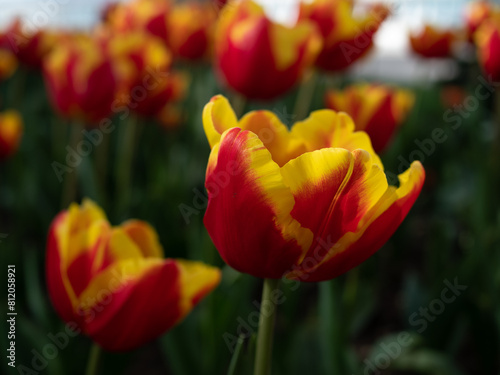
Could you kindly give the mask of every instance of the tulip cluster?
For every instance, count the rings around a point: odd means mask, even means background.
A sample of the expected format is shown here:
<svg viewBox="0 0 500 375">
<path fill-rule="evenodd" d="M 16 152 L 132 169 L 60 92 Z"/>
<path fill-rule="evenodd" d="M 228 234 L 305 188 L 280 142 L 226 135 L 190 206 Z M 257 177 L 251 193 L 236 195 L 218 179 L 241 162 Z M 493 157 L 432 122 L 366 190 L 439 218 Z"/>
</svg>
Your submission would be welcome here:
<svg viewBox="0 0 500 375">
<path fill-rule="evenodd" d="M 78 118 L 90 125 L 95 124 L 101 119 L 113 113 L 119 113 L 132 110 L 141 115 L 151 117 L 158 116 L 164 107 L 182 99 L 184 95 L 186 84 L 185 76 L 171 70 L 172 57 L 170 51 L 158 38 L 144 32 L 128 32 L 126 36 L 104 29 L 93 35 L 68 35 L 44 60 L 44 73 L 48 91 L 54 105 L 61 114 L 70 118 Z"/>
<path fill-rule="evenodd" d="M 56 310 L 63 320 L 77 324 L 80 329 L 106 350 L 123 351 L 138 347 L 162 334 L 183 319 L 203 297 L 218 285 L 221 275 L 218 269 L 196 262 L 163 258 L 163 251 L 153 228 L 143 221 L 130 220 L 117 227 L 111 227 L 103 211 L 88 199 L 80 206 L 74 204 L 55 218 L 50 228 L 47 246 L 46 271 L 49 295 Z"/>
<path fill-rule="evenodd" d="M 211 49 L 213 34 L 213 28 L 216 18 L 216 12 L 213 7 L 192 1 L 173 5 L 170 1 L 160 0 L 135 0 L 125 4 L 121 3 L 107 9 L 104 18 L 109 26 L 120 33 L 134 31 L 146 32 L 160 39 L 173 53 L 175 57 L 196 61 L 207 57 Z"/>
<path fill-rule="evenodd" d="M 354 131 L 354 123 L 348 115 L 328 110 L 315 111 L 305 121 L 296 123 L 290 132 L 273 113 L 266 111 L 250 112 L 238 121 L 227 100 L 218 95 L 204 108 L 203 121 L 206 135 L 212 150 L 206 171 L 206 184 L 209 200 L 204 220 L 206 228 L 223 259 L 236 270 L 259 277 L 271 279 L 286 277 L 306 281 L 320 281 L 334 278 L 363 262 L 381 247 L 390 237 L 404 218 L 420 193 L 425 175 L 422 165 L 416 160 L 408 170 L 399 175 L 400 187 L 388 186 L 383 165 L 374 151 L 367 133 Z M 231 175 L 220 187 L 220 181 L 223 174 Z"/>
<path fill-rule="evenodd" d="M 399 186 L 389 186 L 378 152 L 383 151 L 413 106 L 414 98 L 410 92 L 382 85 L 364 84 L 326 92 L 326 109 L 317 111 L 288 129 L 272 111 L 255 110 L 238 119 L 227 99 L 220 95 L 213 97 L 203 110 L 203 127 L 211 149 L 204 181 L 209 197 L 203 224 L 224 261 L 238 271 L 266 279 L 290 279 L 311 282 L 330 280 L 359 265 L 381 248 L 402 222 L 420 194 L 426 173 L 418 160 L 399 176 Z M 263 8 L 252 0 L 229 2 L 219 0 L 215 6 L 193 1 L 175 3 L 168 0 L 134 0 L 107 6 L 100 24 L 90 33 L 37 31 L 28 35 L 21 33 L 21 23 L 17 20 L 0 38 L 0 80 L 12 75 L 18 64 L 41 70 L 52 107 L 63 117 L 93 127 L 112 115 L 125 119 L 131 110 L 140 116 L 154 118 L 169 128 L 182 119 L 179 102 L 185 97 L 190 77 L 175 69 L 185 63 L 213 61 L 214 72 L 222 84 L 248 99 L 272 100 L 286 93 L 316 69 L 328 72 L 341 72 L 368 54 L 374 45 L 374 36 L 391 11 L 384 4 L 369 5 L 362 16 L 356 14 L 352 0 L 317 0 L 300 2 L 297 20 L 291 27 L 276 22 L 266 15 Z M 199 262 L 165 258 L 156 231 L 146 222 L 134 219 L 113 227 L 100 207 L 88 199 L 80 205 L 74 203 L 55 217 L 49 229 L 46 258 L 46 278 L 49 295 L 55 310 L 64 321 L 74 323 L 99 346 L 110 351 L 129 351 L 153 340 L 176 325 L 220 282 L 220 270 Z M 96 186 L 107 188 L 108 144 L 118 149 L 114 205 L 128 209 L 131 198 L 134 134 L 132 121 L 120 133 L 123 144 L 105 143 L 89 166 L 96 167 Z M 498 67 L 500 60 L 495 43 L 500 43 L 500 33 L 494 17 L 475 17 L 471 24 L 480 52 L 480 58 L 487 71 Z M 450 56 L 453 34 L 426 27 L 422 34 L 411 38 L 414 51 L 425 57 Z M 0 159 L 11 155 L 18 148 L 24 126 L 17 111 L 0 112 Z M 63 184 L 69 187 L 68 203 L 79 193 L 76 172 Z M 83 134 L 98 134 L 95 128 Z"/>
<path fill-rule="evenodd" d="M 414 95 L 410 92 L 406 90 L 399 90 L 383 85 L 358 84 L 349 87 L 344 90 L 332 90 L 327 93 L 325 98 L 327 107 L 336 111 L 342 111 L 348 113 L 352 118 L 355 125 L 355 129 L 364 131 L 369 135 L 374 148 L 376 152 L 380 152 L 384 150 L 393 136 L 397 128 L 404 120 L 413 105 L 414 99 Z"/>
<path fill-rule="evenodd" d="M 353 16 L 352 2 L 345 0 L 334 1 L 328 0 L 316 0 L 311 3 L 301 2 L 297 24 L 292 27 L 287 27 L 269 20 L 261 7 L 250 0 L 245 0 L 223 9 L 215 31 L 215 62 L 218 74 L 223 82 L 234 90 L 248 98 L 253 99 L 269 100 L 285 93 L 301 79 L 306 69 L 315 65 L 326 71 L 338 71 L 343 70 L 367 54 L 373 45 L 373 36 L 390 13 L 388 8 L 380 4 L 373 5 L 366 16 L 358 19 Z"/>
</svg>

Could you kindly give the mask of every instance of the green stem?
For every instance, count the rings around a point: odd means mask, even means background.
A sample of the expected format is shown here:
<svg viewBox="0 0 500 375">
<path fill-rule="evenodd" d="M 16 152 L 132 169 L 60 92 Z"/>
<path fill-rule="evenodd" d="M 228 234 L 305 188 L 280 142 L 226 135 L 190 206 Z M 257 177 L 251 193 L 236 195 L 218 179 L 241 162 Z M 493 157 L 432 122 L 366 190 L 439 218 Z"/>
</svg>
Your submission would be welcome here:
<svg viewBox="0 0 500 375">
<path fill-rule="evenodd" d="M 238 364 L 240 357 L 244 341 L 244 337 L 240 335 L 237 340 L 237 341 L 234 353 L 231 359 L 227 375 L 235 375 Z"/>
<path fill-rule="evenodd" d="M 69 204 L 76 200 L 77 195 L 79 167 L 80 167 L 81 159 L 76 166 L 69 172 L 65 174 L 65 177 L 61 205 L 64 210 L 69 206 Z M 74 122 L 76 123 L 70 124 L 70 146 L 73 151 L 77 150 L 79 142 L 82 140 L 82 125 L 78 122 Z"/>
<path fill-rule="evenodd" d="M 101 352 L 101 348 L 95 343 L 93 343 L 90 350 L 89 357 L 87 362 L 87 366 L 86 370 L 85 375 L 97 375 L 98 371 L 98 365 L 100 357 Z"/>
<path fill-rule="evenodd" d="M 96 150 L 95 161 L 96 167 L 95 167 L 99 181 L 102 187 L 106 190 L 106 180 L 108 164 L 108 158 L 110 143 L 110 134 L 102 133 L 103 138 L 101 144 L 96 146 Z"/>
<path fill-rule="evenodd" d="M 312 71 L 309 76 L 301 85 L 299 89 L 294 107 L 294 114 L 299 122 L 300 121 L 306 118 L 311 105 L 315 90 L 317 85 L 318 75 L 316 71 Z"/>
<path fill-rule="evenodd" d="M 277 309 L 277 305 L 272 295 L 278 289 L 279 279 L 265 279 L 264 281 L 259 322 L 259 329 L 257 339 L 256 354 L 254 371 L 254 375 L 269 375 L 271 369 L 272 347 L 275 320 Z"/>
<path fill-rule="evenodd" d="M 128 209 L 131 199 L 131 187 L 132 165 L 134 153 L 137 125 L 138 127 L 136 115 L 131 114 L 128 121 L 123 125 L 123 132 L 121 142 L 118 146 L 119 154 L 118 160 L 119 165 L 117 169 L 116 182 L 117 196 L 119 197 L 118 202 L 118 209 L 120 213 Z"/>
<path fill-rule="evenodd" d="M 246 98 L 240 94 L 234 94 L 232 98 L 232 106 L 237 118 L 241 118 L 244 113 L 244 112 L 246 105 Z"/>
</svg>

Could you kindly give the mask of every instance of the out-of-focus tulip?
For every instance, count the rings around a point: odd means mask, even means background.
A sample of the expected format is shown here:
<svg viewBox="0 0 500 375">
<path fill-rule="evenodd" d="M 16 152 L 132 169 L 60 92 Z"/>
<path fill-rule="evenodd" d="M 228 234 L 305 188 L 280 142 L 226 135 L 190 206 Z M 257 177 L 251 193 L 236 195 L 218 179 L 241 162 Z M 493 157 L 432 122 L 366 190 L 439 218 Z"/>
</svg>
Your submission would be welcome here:
<svg viewBox="0 0 500 375">
<path fill-rule="evenodd" d="M 447 108 L 454 108 L 457 106 L 462 105 L 467 98 L 468 94 L 465 88 L 460 85 L 446 85 L 441 90 L 441 96 L 440 94 L 442 104 Z"/>
<path fill-rule="evenodd" d="M 344 90 L 332 90 L 326 93 L 326 106 L 332 110 L 345 112 L 352 117 L 355 125 L 355 129 L 364 131 L 369 135 L 375 151 L 379 152 L 383 151 L 393 136 L 397 128 L 404 120 L 413 106 L 414 100 L 414 95 L 410 92 L 406 90 L 394 89 L 388 86 L 369 84 L 352 85 Z"/>
<path fill-rule="evenodd" d="M 260 6 L 249 0 L 245 0 L 223 8 L 215 33 L 215 45 L 216 65 L 219 76 L 230 87 L 248 98 L 268 100 L 283 94 L 299 81 L 307 67 L 313 63 L 321 46 L 321 39 L 313 25 L 307 21 L 301 21 L 294 28 L 289 28 L 271 21 Z"/>
<path fill-rule="evenodd" d="M 10 50 L 22 64 L 32 68 L 41 68 L 43 58 L 47 55 L 56 44 L 58 36 L 53 32 L 42 30 L 38 30 L 34 32 L 28 32 L 23 29 L 20 19 L 16 19 L 7 30 L 0 34 L 0 48 L 4 48 Z"/>
<path fill-rule="evenodd" d="M 54 219 L 48 235 L 46 262 L 46 275 L 49 295 L 55 309 L 63 320 L 76 323 L 81 330 L 104 349 L 114 351 L 124 351 L 138 347 L 159 336 L 183 319 L 201 299 L 218 285 L 221 275 L 218 269 L 196 262 L 163 258 L 163 250 L 154 229 L 146 223 L 138 220 L 130 220 L 117 227 L 111 227 L 103 211 L 92 202 L 87 200 L 80 206 L 73 204 Z"/>
<path fill-rule="evenodd" d="M 171 71 L 166 79 L 159 84 L 158 88 L 151 91 L 146 100 L 136 102 L 137 106 L 131 107 L 136 112 L 144 116 L 156 116 L 161 112 L 164 107 L 176 102 L 178 102 L 184 98 L 186 93 L 189 80 L 186 74 L 181 72 Z"/>
<path fill-rule="evenodd" d="M 23 123 L 20 115 L 18 112 L 11 110 L 0 113 L 0 158 L 5 158 L 11 155 L 16 152 L 19 146 L 20 141 L 22 137 L 23 129 Z"/>
<path fill-rule="evenodd" d="M 6 79 L 12 75 L 16 69 L 18 65 L 17 59 L 16 58 L 14 54 L 8 50 L 2 49 L 0 49 L 0 80 Z"/>
<path fill-rule="evenodd" d="M 167 105 L 157 114 L 156 118 L 158 122 L 164 129 L 168 130 L 177 128 L 184 120 L 183 112 L 177 106 L 171 105 Z"/>
<path fill-rule="evenodd" d="M 492 11 L 492 6 L 488 1 L 480 0 L 471 2 L 467 5 L 465 13 L 465 19 L 467 31 L 470 41 L 472 38 L 474 33 L 484 20 L 485 20 L 491 15 Z"/>
<path fill-rule="evenodd" d="M 109 51 L 112 57 L 113 63 L 119 76 L 120 86 L 120 91 L 126 91 L 128 95 L 134 87 L 138 86 L 150 91 L 156 88 L 169 74 L 172 62 L 172 55 L 163 42 L 158 38 L 143 32 L 132 32 L 124 35 L 119 33 L 109 35 L 104 37 L 107 41 Z"/>
<path fill-rule="evenodd" d="M 119 103 L 144 116 L 156 116 L 168 103 L 180 100 L 184 95 L 187 85 L 187 78 L 183 75 L 170 70 L 172 59 L 170 52 L 160 39 L 145 33 L 128 33 L 125 39 L 119 34 L 112 37 L 109 43 L 109 48 L 122 83 L 118 97 Z"/>
<path fill-rule="evenodd" d="M 500 80 L 500 13 L 483 22 L 474 35 L 474 40 L 477 47 L 478 59 L 483 71 L 495 81 Z"/>
<path fill-rule="evenodd" d="M 203 119 L 205 131 L 212 150 L 208 163 L 205 183 L 209 199 L 204 221 L 206 228 L 223 259 L 236 270 L 263 278 L 280 278 L 284 276 L 305 281 L 320 281 L 334 278 L 363 262 L 380 248 L 398 227 L 414 203 L 423 185 L 425 173 L 420 161 L 413 162 L 408 170 L 399 175 L 400 187 L 389 186 L 380 160 L 373 150 L 368 136 L 363 132 L 354 132 L 354 124 L 348 115 L 328 110 L 314 111 L 307 120 L 296 123 L 289 132 L 274 113 L 266 111 L 250 112 L 239 121 L 225 98 L 217 96 L 204 108 Z"/>
<path fill-rule="evenodd" d="M 108 13 L 108 22 L 111 27 L 120 32 L 139 31 L 149 33 L 159 38 L 166 44 L 168 40 L 168 16 L 171 6 L 169 0 L 133 0 L 131 2 L 117 6 Z"/>
<path fill-rule="evenodd" d="M 318 27 L 323 37 L 323 47 L 316 62 L 317 66 L 327 71 L 338 71 L 343 70 L 366 55 L 373 45 L 373 38 L 382 23 L 390 13 L 388 8 L 380 4 L 372 7 L 366 16 L 359 18 L 354 18 L 352 11 L 352 5 L 350 1 L 344 0 L 316 0 L 310 3 L 300 2 L 299 20 L 312 20 Z"/>
<path fill-rule="evenodd" d="M 44 65 L 44 76 L 49 95 L 55 107 L 62 115 L 72 118 L 77 118 L 86 122 L 90 125 L 109 115 L 111 111 L 117 88 L 117 82 L 109 54 L 104 44 L 97 40 L 88 37 L 76 36 L 64 41 L 47 56 Z"/>
<path fill-rule="evenodd" d="M 439 30 L 429 25 L 426 25 L 421 31 L 416 33 L 414 32 L 410 33 L 409 38 L 411 47 L 414 52 L 419 55 L 426 58 L 442 58 L 451 56 L 452 52 L 452 46 L 455 38 L 453 32 L 446 30 Z"/>
<path fill-rule="evenodd" d="M 187 2 L 175 5 L 169 15 L 169 33 L 168 44 L 174 55 L 181 58 L 192 60 L 197 60 L 207 56 L 213 42 L 213 31 L 216 14 L 213 8 L 209 6 L 203 6 L 199 3 L 193 2 Z"/>
</svg>

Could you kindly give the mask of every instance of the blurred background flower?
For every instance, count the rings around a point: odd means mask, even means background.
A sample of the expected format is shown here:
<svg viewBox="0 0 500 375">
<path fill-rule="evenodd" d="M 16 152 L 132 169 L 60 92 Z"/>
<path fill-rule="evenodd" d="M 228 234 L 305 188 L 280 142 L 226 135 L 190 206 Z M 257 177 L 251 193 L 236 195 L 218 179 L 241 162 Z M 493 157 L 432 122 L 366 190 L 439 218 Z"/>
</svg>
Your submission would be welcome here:
<svg viewBox="0 0 500 375">
<path fill-rule="evenodd" d="M 430 25 L 425 25 L 423 29 L 419 32 L 410 34 L 410 43 L 414 52 L 425 58 L 440 58 L 449 57 L 452 52 L 452 45 L 455 37 L 452 31 L 446 30 L 439 30 Z"/>
<path fill-rule="evenodd" d="M 348 113 L 353 119 L 356 129 L 364 131 L 369 135 L 373 146 L 376 152 L 381 152 L 385 149 L 392 138 L 397 128 L 406 118 L 414 103 L 415 98 L 412 92 L 408 90 L 399 89 L 377 84 L 359 84 L 347 87 L 343 90 L 332 90 L 327 92 L 325 99 L 327 108 Z"/>
<path fill-rule="evenodd" d="M 215 39 L 216 69 L 223 82 L 247 98 L 266 100 L 272 99 L 283 94 L 294 86 L 300 79 L 306 70 L 314 61 L 321 45 L 321 41 L 314 26 L 308 22 L 300 22 L 292 28 L 288 28 L 269 19 L 261 6 L 250 0 L 245 0 L 232 6 L 226 6 L 222 12 L 217 27 Z"/>
</svg>

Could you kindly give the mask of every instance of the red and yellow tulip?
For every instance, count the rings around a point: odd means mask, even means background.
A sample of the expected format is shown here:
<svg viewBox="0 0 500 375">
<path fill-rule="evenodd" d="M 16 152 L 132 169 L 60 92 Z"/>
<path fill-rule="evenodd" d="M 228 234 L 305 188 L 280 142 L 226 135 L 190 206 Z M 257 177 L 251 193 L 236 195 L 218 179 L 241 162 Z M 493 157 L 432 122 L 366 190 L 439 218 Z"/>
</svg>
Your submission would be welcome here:
<svg viewBox="0 0 500 375">
<path fill-rule="evenodd" d="M 500 13 L 483 22 L 474 35 L 475 43 L 477 47 L 478 60 L 484 72 L 491 77 L 494 81 L 500 80 Z"/>
<path fill-rule="evenodd" d="M 244 0 L 230 6 L 224 7 L 217 25 L 215 35 L 215 63 L 220 78 L 233 89 L 248 98 L 266 100 L 272 99 L 283 94 L 291 88 L 299 81 L 306 69 L 314 62 L 321 45 L 321 39 L 314 26 L 309 21 L 301 21 L 294 27 L 290 28 L 273 22 L 266 16 L 262 7 L 249 0 Z"/>
<path fill-rule="evenodd" d="M 413 106 L 414 100 L 414 95 L 407 90 L 395 89 L 388 86 L 371 84 L 359 84 L 348 87 L 344 90 L 332 90 L 327 92 L 325 100 L 327 108 L 337 111 L 346 112 L 353 120 L 355 125 L 355 129 L 365 131 L 370 137 L 374 149 L 377 153 L 383 151 L 393 136 L 397 128 L 404 120 Z"/>
<path fill-rule="evenodd" d="M 117 89 L 117 82 L 110 56 L 105 45 L 99 40 L 83 36 L 75 36 L 64 41 L 47 56 L 44 65 L 44 76 L 48 92 L 54 106 L 62 115 L 71 118 L 77 118 L 90 124 L 95 123 L 110 114 Z"/>
<path fill-rule="evenodd" d="M 0 113 L 0 158 L 5 158 L 11 155 L 17 151 L 18 147 L 22 137 L 23 129 L 23 123 L 20 115 L 17 111 L 11 110 Z"/>
<path fill-rule="evenodd" d="M 323 39 L 323 47 L 316 61 L 317 66 L 327 71 L 338 71 L 343 70 L 366 55 L 373 45 L 373 37 L 390 12 L 388 8 L 380 4 L 371 8 L 367 15 L 361 18 L 354 18 L 352 11 L 352 2 L 347 0 L 316 0 L 312 2 L 300 2 L 299 20 L 312 20 L 321 32 Z"/>
<path fill-rule="evenodd" d="M 72 204 L 67 211 L 61 212 L 54 220 L 49 231 L 46 261 L 46 273 L 49 295 L 56 310 L 63 320 L 76 323 L 81 330 L 104 349 L 114 351 L 124 351 L 138 347 L 159 336 L 182 320 L 200 300 L 218 285 L 220 278 L 219 270 L 199 262 L 163 258 L 163 250 L 154 229 L 146 223 L 138 220 L 130 220 L 117 227 L 111 227 L 103 211 L 91 201 L 85 200 L 82 205 Z"/>
<path fill-rule="evenodd" d="M 11 76 L 17 68 L 18 62 L 14 54 L 8 50 L 4 49 L 0 49 L 0 81 L 5 79 Z"/>
<path fill-rule="evenodd" d="M 193 2 L 188 2 L 175 5 L 169 15 L 169 33 L 168 44 L 175 57 L 191 60 L 198 60 L 208 56 L 213 44 L 213 33 L 216 14 L 215 10 L 209 5 L 204 6 L 199 3 Z"/>
<path fill-rule="evenodd" d="M 411 49 L 417 54 L 426 58 L 442 58 L 451 56 L 452 52 L 452 47 L 455 37 L 454 33 L 449 30 L 439 30 L 429 25 L 427 25 L 419 32 L 412 32 L 409 36 Z"/>
<path fill-rule="evenodd" d="M 168 16 L 171 6 L 169 0 L 134 0 L 126 4 L 120 4 L 111 9 L 107 14 L 108 24 L 114 29 L 120 32 L 125 32 L 136 31 L 149 33 L 159 38 L 165 43 L 167 43 L 169 31 L 168 30 Z"/>
<path fill-rule="evenodd" d="M 0 34 L 0 48 L 8 49 L 14 54 L 20 63 L 32 68 L 41 68 L 43 59 L 54 47 L 58 39 L 58 35 L 56 33 L 44 30 L 39 30 L 32 32 L 26 32 L 23 28 L 20 20 L 16 19 L 7 30 Z"/>
<path fill-rule="evenodd" d="M 418 196 L 424 182 L 425 172 L 419 161 L 413 162 L 408 170 L 399 175 L 400 187 L 389 186 L 380 160 L 373 150 L 368 136 L 363 132 L 354 132 L 354 124 L 348 115 L 328 110 L 314 111 L 307 120 L 296 123 L 289 132 L 274 113 L 266 111 L 249 112 L 239 122 L 225 97 L 216 96 L 206 105 L 203 115 L 204 128 L 212 150 L 207 167 L 206 184 L 209 200 L 204 220 L 206 228 L 223 259 L 236 270 L 263 278 L 280 278 L 284 276 L 305 281 L 323 281 L 338 276 L 361 263 L 373 254 L 388 240 L 407 214 Z"/>
<path fill-rule="evenodd" d="M 109 42 L 109 49 L 112 56 L 114 65 L 118 73 L 120 85 L 117 103 L 127 106 L 132 110 L 144 116 L 156 116 L 167 103 L 180 100 L 184 95 L 187 84 L 187 80 L 184 75 L 170 70 L 172 62 L 172 55 L 166 46 L 162 43 L 160 39 L 144 32 L 130 32 L 124 37 L 119 33 L 110 37 Z"/>
<path fill-rule="evenodd" d="M 471 2 L 467 5 L 465 13 L 465 20 L 467 32 L 470 40 L 472 40 L 474 33 L 482 23 L 485 20 L 492 14 L 493 8 L 490 2 L 484 0 L 480 0 Z"/>
</svg>

